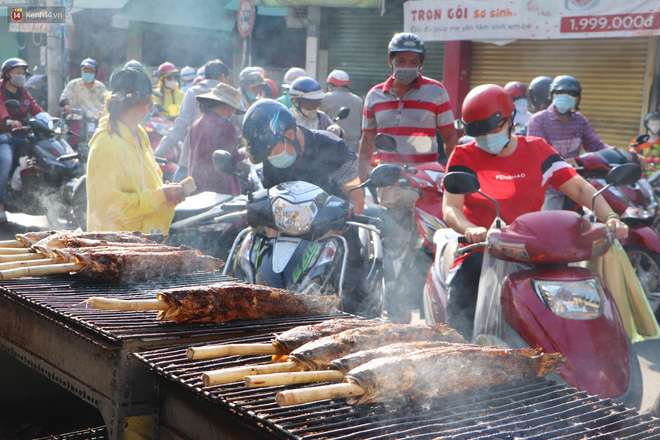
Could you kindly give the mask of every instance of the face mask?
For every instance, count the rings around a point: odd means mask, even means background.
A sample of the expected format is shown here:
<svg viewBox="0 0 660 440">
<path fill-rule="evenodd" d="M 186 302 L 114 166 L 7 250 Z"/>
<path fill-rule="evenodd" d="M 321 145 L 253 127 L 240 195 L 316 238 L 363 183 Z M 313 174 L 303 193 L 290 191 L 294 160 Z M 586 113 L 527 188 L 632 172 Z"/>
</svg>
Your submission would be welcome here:
<svg viewBox="0 0 660 440">
<path fill-rule="evenodd" d="M 400 83 L 404 85 L 409 85 L 413 83 L 418 77 L 419 71 L 418 67 L 411 68 L 407 68 L 393 67 L 393 77 Z"/>
<path fill-rule="evenodd" d="M 507 132 L 507 128 L 499 132 L 488 134 L 483 136 L 479 136 L 475 137 L 477 146 L 483 150 L 491 154 L 496 155 L 500 153 L 509 142 L 509 138 Z"/>
<path fill-rule="evenodd" d="M 297 159 L 297 151 L 294 150 L 294 154 L 292 155 L 288 154 L 285 147 L 284 151 L 276 155 L 268 157 L 268 161 L 275 167 L 281 169 L 290 167 Z M 289 140 L 285 138 L 285 146 L 286 148 L 286 141 Z"/>
<path fill-rule="evenodd" d="M 527 111 L 528 102 L 527 99 L 521 99 L 514 101 L 514 103 L 517 113 L 526 113 Z"/>
<path fill-rule="evenodd" d="M 567 94 L 562 94 L 558 95 L 555 95 L 553 99 L 553 105 L 556 107 L 560 114 L 566 113 L 574 106 L 576 102 L 576 98 L 573 97 Z"/>
<path fill-rule="evenodd" d="M 141 122 L 141 124 L 145 124 L 150 120 L 154 113 L 154 107 L 153 103 L 152 103 L 147 113 Z"/>
<path fill-rule="evenodd" d="M 20 88 L 24 86 L 26 82 L 26 76 L 24 75 L 20 75 L 16 74 L 18 75 L 13 75 L 10 80 L 11 85 L 15 87 Z"/>
<path fill-rule="evenodd" d="M 84 82 L 89 83 L 95 82 L 94 81 L 95 79 L 95 75 L 91 73 L 83 73 L 81 76 Z"/>
<path fill-rule="evenodd" d="M 652 134 L 656 135 L 660 134 L 660 121 L 649 121 L 647 124 L 647 129 L 650 134 Z"/>
<path fill-rule="evenodd" d="M 252 102 L 256 100 L 257 99 L 257 95 L 250 92 L 246 90 L 245 89 L 245 93 L 247 98 L 249 102 Z"/>
<path fill-rule="evenodd" d="M 178 83 L 176 80 L 169 80 L 165 81 L 165 87 L 171 90 L 173 90 L 177 87 Z"/>
</svg>

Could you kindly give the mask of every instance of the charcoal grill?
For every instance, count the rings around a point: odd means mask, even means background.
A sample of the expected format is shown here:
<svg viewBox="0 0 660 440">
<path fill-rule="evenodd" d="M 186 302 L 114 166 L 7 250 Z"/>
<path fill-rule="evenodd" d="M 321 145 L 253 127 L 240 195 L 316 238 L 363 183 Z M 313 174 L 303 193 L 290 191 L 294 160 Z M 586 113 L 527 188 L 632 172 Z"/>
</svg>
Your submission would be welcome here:
<svg viewBox="0 0 660 440">
<path fill-rule="evenodd" d="M 153 374 L 130 355 L 135 351 L 182 344 L 189 344 L 284 331 L 299 325 L 317 323 L 330 318 L 326 315 L 264 320 L 247 320 L 216 324 L 182 324 L 155 321 L 157 311 L 137 312 L 97 310 L 85 307 L 83 301 L 92 296 L 127 299 L 153 299 L 157 291 L 167 288 L 202 285 L 231 279 L 217 274 L 200 274 L 167 281 L 135 284 L 103 284 L 68 275 L 4 281 L 0 287 L 0 347 L 14 357 L 97 408 L 106 422 L 108 439 L 123 438 L 126 418 L 130 416 L 153 414 L 155 410 L 153 400 Z M 338 314 L 331 317 L 352 316 L 345 314 Z"/>
<path fill-rule="evenodd" d="M 474 392 L 437 399 L 427 406 L 396 407 L 385 404 L 349 406 L 343 398 L 281 408 L 275 403 L 275 394 L 280 390 L 302 386 L 247 388 L 241 383 L 204 387 L 200 378 L 201 372 L 246 364 L 267 363 L 269 358 L 261 356 L 231 356 L 212 360 L 192 361 L 185 357 L 186 347 L 169 347 L 133 354 L 143 363 L 158 374 L 158 397 L 157 427 L 160 440 L 178 439 L 339 439 L 344 440 L 425 439 L 584 439 L 660 439 L 660 420 L 619 405 L 608 399 L 600 399 L 562 384 L 544 379 L 523 380 Z M 250 337 L 222 343 L 267 342 L 271 337 Z"/>
</svg>

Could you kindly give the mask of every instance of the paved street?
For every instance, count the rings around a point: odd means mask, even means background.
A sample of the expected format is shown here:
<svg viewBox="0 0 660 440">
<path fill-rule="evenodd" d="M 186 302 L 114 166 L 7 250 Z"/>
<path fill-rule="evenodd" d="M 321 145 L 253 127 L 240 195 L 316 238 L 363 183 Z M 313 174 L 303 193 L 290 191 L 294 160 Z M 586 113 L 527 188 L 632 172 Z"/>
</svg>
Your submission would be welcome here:
<svg viewBox="0 0 660 440">
<path fill-rule="evenodd" d="M 655 340 L 635 344 L 644 379 L 644 396 L 642 404 L 642 411 L 648 411 L 658 395 L 660 394 L 660 340 Z M 8 213 L 9 222 L 5 225 L 0 225 L 0 240 L 11 239 L 15 233 L 23 231 L 42 229 L 47 229 L 48 225 L 45 217 Z M 420 322 L 418 313 L 414 314 L 414 321 Z"/>
</svg>

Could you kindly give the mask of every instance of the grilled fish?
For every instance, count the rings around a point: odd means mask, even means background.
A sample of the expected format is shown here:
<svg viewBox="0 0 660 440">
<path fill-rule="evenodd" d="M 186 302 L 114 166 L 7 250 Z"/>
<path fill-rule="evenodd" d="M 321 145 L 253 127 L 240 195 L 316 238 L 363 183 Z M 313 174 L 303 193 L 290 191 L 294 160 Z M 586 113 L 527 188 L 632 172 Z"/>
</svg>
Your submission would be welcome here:
<svg viewBox="0 0 660 440">
<path fill-rule="evenodd" d="M 168 310 L 159 312 L 158 319 L 178 322 L 221 322 L 242 319 L 261 319 L 333 313 L 337 311 L 339 299 L 333 296 L 322 296 L 304 295 L 272 287 L 236 282 L 226 282 L 190 288 L 178 288 L 162 291 L 157 295 L 157 299 L 166 301 L 172 305 Z"/>
<path fill-rule="evenodd" d="M 345 382 L 359 385 L 366 391 L 363 395 L 349 398 L 348 403 L 357 404 L 390 401 L 417 401 L 470 391 L 481 388 L 504 384 L 518 379 L 539 377 L 558 372 L 565 360 L 561 353 L 545 354 L 533 349 L 502 349 L 491 347 L 465 345 L 452 348 L 446 347 L 422 349 L 400 356 L 374 359 L 351 370 L 345 378 Z"/>
<path fill-rule="evenodd" d="M 288 359 L 300 364 L 302 370 L 316 370 L 325 369 L 331 361 L 359 351 L 373 349 L 387 345 L 400 342 L 429 341 L 441 341 L 461 343 L 466 343 L 465 339 L 453 329 L 443 324 L 427 325 L 384 324 L 375 326 L 347 330 L 335 335 L 327 336 L 308 343 L 294 350 L 289 354 Z"/>
</svg>

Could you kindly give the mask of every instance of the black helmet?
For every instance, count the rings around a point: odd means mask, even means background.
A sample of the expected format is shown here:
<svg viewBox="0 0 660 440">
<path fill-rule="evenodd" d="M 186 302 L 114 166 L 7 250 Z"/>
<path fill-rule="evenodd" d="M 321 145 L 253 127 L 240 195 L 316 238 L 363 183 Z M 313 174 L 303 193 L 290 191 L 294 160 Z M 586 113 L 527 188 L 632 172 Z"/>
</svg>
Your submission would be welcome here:
<svg viewBox="0 0 660 440">
<path fill-rule="evenodd" d="M 14 68 L 19 67 L 24 67 L 28 76 L 30 74 L 29 69 L 29 64 L 22 59 L 18 58 L 10 58 L 5 61 L 2 65 L 1 72 L 3 79 L 7 73 Z"/>
<path fill-rule="evenodd" d="M 247 143 L 247 150 L 250 157 L 250 161 L 256 164 L 263 162 L 269 156 L 276 144 L 282 142 L 285 136 L 285 131 L 296 128 L 296 121 L 295 117 L 285 105 L 277 101 L 270 99 L 260 99 L 250 107 L 244 117 L 242 131 Z"/>
<path fill-rule="evenodd" d="M 394 53 L 399 52 L 414 52 L 420 54 L 421 61 L 423 61 L 425 57 L 425 47 L 421 38 L 413 33 L 398 33 L 390 40 L 388 47 L 388 55 L 391 59 Z"/>
<path fill-rule="evenodd" d="M 551 94 L 558 91 L 563 91 L 574 92 L 581 95 L 581 86 L 578 80 L 574 77 L 567 75 L 562 75 L 556 77 L 552 82 L 550 86 L 550 92 Z"/>
<path fill-rule="evenodd" d="M 82 61 L 80 65 L 81 69 L 84 67 L 87 67 L 92 69 L 96 72 L 98 71 L 98 67 L 96 61 L 90 58 L 87 58 Z"/>
<path fill-rule="evenodd" d="M 551 99 L 549 96 L 550 85 L 553 79 L 548 76 L 540 76 L 533 79 L 530 83 L 527 91 L 528 99 L 531 102 L 534 112 L 542 110 L 548 107 L 551 103 Z"/>
</svg>

